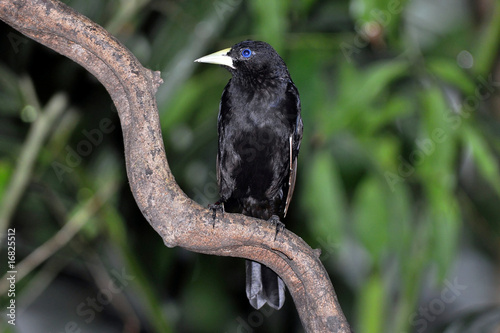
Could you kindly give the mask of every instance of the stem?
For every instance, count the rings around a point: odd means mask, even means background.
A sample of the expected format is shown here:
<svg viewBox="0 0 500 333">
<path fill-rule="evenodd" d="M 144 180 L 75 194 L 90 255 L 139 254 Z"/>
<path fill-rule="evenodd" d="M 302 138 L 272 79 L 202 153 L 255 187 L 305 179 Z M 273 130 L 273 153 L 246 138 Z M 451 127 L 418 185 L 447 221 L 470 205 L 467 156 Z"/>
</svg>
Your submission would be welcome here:
<svg viewBox="0 0 500 333">
<path fill-rule="evenodd" d="M 34 122 L 29 131 L 25 142 L 20 153 L 15 169 L 9 184 L 6 189 L 0 207 L 0 235 L 3 235 L 8 227 L 12 216 L 31 178 L 35 162 L 38 156 L 43 143 L 50 134 L 54 123 L 67 107 L 67 98 L 62 94 L 55 94 L 48 103 L 43 112 L 39 112 L 38 119 Z M 0 240 L 0 247 L 3 239 Z"/>
</svg>

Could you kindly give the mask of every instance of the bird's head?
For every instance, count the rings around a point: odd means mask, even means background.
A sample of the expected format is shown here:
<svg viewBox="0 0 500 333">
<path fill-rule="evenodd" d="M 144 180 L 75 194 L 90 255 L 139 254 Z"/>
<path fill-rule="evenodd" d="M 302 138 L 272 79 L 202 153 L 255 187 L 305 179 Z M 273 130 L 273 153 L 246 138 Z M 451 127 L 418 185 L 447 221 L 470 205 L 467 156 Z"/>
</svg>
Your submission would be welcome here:
<svg viewBox="0 0 500 333">
<path fill-rule="evenodd" d="M 200 58 L 194 61 L 197 62 L 208 63 L 221 65 L 228 69 L 234 77 L 245 79 L 246 78 L 285 78 L 289 76 L 285 63 L 275 50 L 268 44 L 264 42 L 247 40 L 234 45 L 233 47 L 216 52 Z"/>
</svg>

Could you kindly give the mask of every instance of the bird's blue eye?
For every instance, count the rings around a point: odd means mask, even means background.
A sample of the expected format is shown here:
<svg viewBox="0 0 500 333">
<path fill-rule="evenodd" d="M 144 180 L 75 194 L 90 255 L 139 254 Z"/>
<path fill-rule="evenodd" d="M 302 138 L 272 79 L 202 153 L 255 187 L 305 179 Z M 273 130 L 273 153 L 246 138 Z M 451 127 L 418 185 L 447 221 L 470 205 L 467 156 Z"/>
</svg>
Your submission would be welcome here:
<svg viewBox="0 0 500 333">
<path fill-rule="evenodd" d="M 252 55 L 252 51 L 249 49 L 243 49 L 241 53 L 243 57 L 247 58 L 251 56 Z"/>
</svg>

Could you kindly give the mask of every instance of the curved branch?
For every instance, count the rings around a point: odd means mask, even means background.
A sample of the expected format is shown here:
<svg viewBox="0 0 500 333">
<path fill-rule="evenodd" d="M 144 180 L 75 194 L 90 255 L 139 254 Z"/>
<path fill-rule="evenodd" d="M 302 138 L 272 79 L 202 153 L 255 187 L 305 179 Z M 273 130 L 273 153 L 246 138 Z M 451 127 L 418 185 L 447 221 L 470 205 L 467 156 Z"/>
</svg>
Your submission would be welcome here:
<svg viewBox="0 0 500 333">
<path fill-rule="evenodd" d="M 278 273 L 286 284 L 294 300 L 303 325 L 308 332 L 350 332 L 349 326 L 338 303 L 335 292 L 325 269 L 319 259 L 318 252 L 313 250 L 299 237 L 286 229 L 274 240 L 275 228 L 267 222 L 237 214 L 226 214 L 217 217 L 214 228 L 212 223 L 211 212 L 188 198 L 177 185 L 168 165 L 164 148 L 155 98 L 156 90 L 162 82 L 159 72 L 153 72 L 143 67 L 139 62 L 123 45 L 100 26 L 56 0 L 0 0 L 0 19 L 27 36 L 79 63 L 96 77 L 106 87 L 118 110 L 124 137 L 127 174 L 134 197 L 145 218 L 158 233 L 168 247 L 179 246 L 195 252 L 223 256 L 242 257 L 263 263 Z"/>
</svg>

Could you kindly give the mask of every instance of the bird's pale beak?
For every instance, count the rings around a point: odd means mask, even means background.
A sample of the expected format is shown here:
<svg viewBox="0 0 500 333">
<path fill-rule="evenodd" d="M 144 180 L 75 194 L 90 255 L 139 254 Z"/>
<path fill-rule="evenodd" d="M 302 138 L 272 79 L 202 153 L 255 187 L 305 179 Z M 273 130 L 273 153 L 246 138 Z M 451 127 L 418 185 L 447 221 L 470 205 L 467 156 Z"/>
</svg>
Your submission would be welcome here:
<svg viewBox="0 0 500 333">
<path fill-rule="evenodd" d="M 205 56 L 195 60 L 195 62 L 208 63 L 213 64 L 217 64 L 230 67 L 230 68 L 235 69 L 234 65 L 233 64 L 233 59 L 227 54 L 231 49 L 232 48 L 227 48 Z"/>
</svg>

